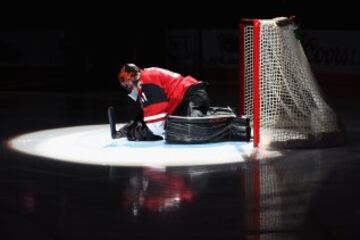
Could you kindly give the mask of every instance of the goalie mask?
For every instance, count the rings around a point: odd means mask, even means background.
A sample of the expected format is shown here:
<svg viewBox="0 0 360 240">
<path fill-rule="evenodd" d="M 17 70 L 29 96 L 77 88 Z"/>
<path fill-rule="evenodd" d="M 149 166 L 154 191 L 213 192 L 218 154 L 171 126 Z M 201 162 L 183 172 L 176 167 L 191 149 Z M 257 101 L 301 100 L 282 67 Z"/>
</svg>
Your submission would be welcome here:
<svg viewBox="0 0 360 240">
<path fill-rule="evenodd" d="M 140 76 L 140 68 L 138 67 L 134 64 L 125 64 L 121 69 L 118 75 L 118 79 L 120 84 L 122 88 L 124 88 L 127 93 L 129 97 L 136 101 L 138 96 L 138 83 Z"/>
</svg>

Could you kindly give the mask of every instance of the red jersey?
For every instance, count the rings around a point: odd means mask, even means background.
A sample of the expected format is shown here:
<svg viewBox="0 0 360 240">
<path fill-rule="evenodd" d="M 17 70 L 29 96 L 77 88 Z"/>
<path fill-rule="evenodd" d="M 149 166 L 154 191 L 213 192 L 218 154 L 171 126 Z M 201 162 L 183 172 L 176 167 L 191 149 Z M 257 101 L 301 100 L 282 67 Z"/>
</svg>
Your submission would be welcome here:
<svg viewBox="0 0 360 240">
<path fill-rule="evenodd" d="M 161 68 L 153 67 L 142 69 L 139 81 L 140 89 L 140 100 L 142 105 L 144 116 L 144 121 L 153 132 L 155 135 L 159 132 L 153 130 L 150 123 L 164 122 L 166 116 L 172 114 L 176 109 L 183 99 L 188 88 L 193 85 L 199 82 L 191 76 L 183 76 L 177 73 Z"/>
</svg>

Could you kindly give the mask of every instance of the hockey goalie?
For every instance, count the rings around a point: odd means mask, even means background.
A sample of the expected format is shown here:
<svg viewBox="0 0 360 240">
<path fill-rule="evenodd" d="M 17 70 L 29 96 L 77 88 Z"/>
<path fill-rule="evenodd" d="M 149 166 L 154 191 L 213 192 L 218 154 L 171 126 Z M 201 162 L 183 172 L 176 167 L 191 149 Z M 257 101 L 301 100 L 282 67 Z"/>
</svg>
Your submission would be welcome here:
<svg viewBox="0 0 360 240">
<path fill-rule="evenodd" d="M 118 79 L 120 84 L 126 91 L 130 98 L 140 103 L 141 109 L 140 114 L 133 120 L 118 130 L 116 128 L 115 111 L 113 107 L 108 108 L 108 115 L 111 128 L 111 135 L 113 139 L 120 138 L 126 138 L 131 141 L 153 141 L 166 139 L 166 142 L 187 143 L 198 143 L 215 142 L 228 140 L 235 141 L 250 141 L 250 128 L 249 119 L 237 116 L 232 109 L 228 108 L 214 107 L 210 107 L 208 95 L 206 89 L 206 83 L 199 81 L 191 76 L 184 76 L 166 69 L 154 67 L 141 69 L 134 64 L 124 64 L 119 72 Z"/>
</svg>

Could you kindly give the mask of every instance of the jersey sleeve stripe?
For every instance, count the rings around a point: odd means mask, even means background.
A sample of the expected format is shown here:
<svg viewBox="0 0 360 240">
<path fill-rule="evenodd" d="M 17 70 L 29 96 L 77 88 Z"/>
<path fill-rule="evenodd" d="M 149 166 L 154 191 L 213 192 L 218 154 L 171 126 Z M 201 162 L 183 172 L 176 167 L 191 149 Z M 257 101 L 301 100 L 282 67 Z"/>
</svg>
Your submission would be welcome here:
<svg viewBox="0 0 360 240">
<path fill-rule="evenodd" d="M 147 122 L 152 121 L 154 120 L 159 121 L 159 119 L 163 119 L 165 118 L 167 114 L 166 113 L 163 113 L 159 114 L 146 117 L 144 117 L 144 121 Z"/>
<path fill-rule="evenodd" d="M 147 124 L 154 123 L 158 122 L 165 121 L 166 118 L 164 117 L 165 118 L 154 119 L 156 120 L 151 120 L 144 122 Z"/>
</svg>

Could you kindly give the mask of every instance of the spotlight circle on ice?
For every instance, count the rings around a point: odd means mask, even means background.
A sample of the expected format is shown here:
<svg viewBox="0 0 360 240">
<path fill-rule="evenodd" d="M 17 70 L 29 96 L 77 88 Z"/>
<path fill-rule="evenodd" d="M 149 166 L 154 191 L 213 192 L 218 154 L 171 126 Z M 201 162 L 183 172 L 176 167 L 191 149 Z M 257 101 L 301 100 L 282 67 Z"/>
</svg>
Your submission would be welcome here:
<svg viewBox="0 0 360 240">
<path fill-rule="evenodd" d="M 241 162 L 245 160 L 250 156 L 253 149 L 251 142 L 225 142 L 201 144 L 169 144 L 164 141 L 144 142 L 130 142 L 124 138 L 118 139 L 112 139 L 109 133 L 109 125 L 105 124 L 95 125 L 80 126 L 52 129 L 34 132 L 21 135 L 9 140 L 8 144 L 11 148 L 23 153 L 55 160 L 107 166 L 157 166 L 161 167 L 172 166 L 181 166 L 204 165 L 221 164 Z M 122 123 L 116 126 L 121 127 Z"/>
</svg>

